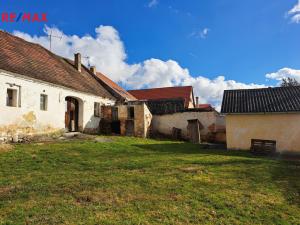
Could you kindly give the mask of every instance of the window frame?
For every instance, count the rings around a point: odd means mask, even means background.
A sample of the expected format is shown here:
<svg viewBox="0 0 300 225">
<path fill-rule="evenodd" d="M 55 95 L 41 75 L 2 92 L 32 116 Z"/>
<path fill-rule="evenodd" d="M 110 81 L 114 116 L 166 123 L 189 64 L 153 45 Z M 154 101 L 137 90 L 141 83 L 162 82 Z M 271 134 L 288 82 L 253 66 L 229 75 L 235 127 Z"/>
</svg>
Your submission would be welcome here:
<svg viewBox="0 0 300 225">
<path fill-rule="evenodd" d="M 135 110 L 134 106 L 130 106 L 127 108 L 128 112 L 127 110 L 128 114 L 127 112 L 127 118 L 133 120 L 135 119 Z"/>
<path fill-rule="evenodd" d="M 7 88 L 6 95 L 6 106 L 9 107 L 13 107 L 17 108 L 18 106 L 18 90 L 13 88 Z M 11 99 L 9 96 L 9 92 L 11 92 Z"/>
<path fill-rule="evenodd" d="M 98 117 L 96 118 L 101 117 L 101 103 L 99 102 L 94 102 L 94 117 Z"/>
<path fill-rule="evenodd" d="M 112 107 L 111 115 L 112 117 L 112 121 L 118 121 L 119 119 L 119 111 L 118 107 Z"/>
</svg>

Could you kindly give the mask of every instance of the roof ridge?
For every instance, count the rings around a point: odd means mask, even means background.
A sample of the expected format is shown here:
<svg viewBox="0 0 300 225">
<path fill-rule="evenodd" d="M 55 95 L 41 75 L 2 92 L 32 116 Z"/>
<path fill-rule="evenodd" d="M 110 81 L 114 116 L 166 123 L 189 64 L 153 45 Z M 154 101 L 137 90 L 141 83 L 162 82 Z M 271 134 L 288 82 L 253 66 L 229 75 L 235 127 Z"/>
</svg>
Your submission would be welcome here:
<svg viewBox="0 0 300 225">
<path fill-rule="evenodd" d="M 190 85 L 187 86 L 170 86 L 164 87 L 150 88 L 138 89 L 132 90 L 128 90 L 128 92 L 131 91 L 140 91 L 149 90 L 158 89 L 173 88 L 189 88 L 187 87 L 192 88 L 192 86 Z"/>
<path fill-rule="evenodd" d="M 241 91 L 256 90 L 268 90 L 272 89 L 270 90 L 279 89 L 284 89 L 291 88 L 289 89 L 296 88 L 300 87 L 300 85 L 298 86 L 291 86 L 283 87 L 279 86 L 271 87 L 273 86 L 261 88 L 248 88 L 242 89 L 244 88 L 238 89 L 229 89 L 223 91 Z"/>
</svg>

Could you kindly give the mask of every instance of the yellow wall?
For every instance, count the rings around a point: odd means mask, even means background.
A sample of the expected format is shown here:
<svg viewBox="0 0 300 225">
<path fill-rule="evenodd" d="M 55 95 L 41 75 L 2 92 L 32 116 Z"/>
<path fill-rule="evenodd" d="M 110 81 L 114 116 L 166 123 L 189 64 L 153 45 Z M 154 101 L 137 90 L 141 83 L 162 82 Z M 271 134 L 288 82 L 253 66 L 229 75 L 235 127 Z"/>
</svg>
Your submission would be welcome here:
<svg viewBox="0 0 300 225">
<path fill-rule="evenodd" d="M 251 139 L 275 140 L 276 142 L 277 151 L 282 152 L 286 151 L 293 152 L 300 152 L 300 114 L 255 114 L 251 115 L 226 115 L 226 129 L 227 149 L 250 149 L 251 145 Z"/>
</svg>

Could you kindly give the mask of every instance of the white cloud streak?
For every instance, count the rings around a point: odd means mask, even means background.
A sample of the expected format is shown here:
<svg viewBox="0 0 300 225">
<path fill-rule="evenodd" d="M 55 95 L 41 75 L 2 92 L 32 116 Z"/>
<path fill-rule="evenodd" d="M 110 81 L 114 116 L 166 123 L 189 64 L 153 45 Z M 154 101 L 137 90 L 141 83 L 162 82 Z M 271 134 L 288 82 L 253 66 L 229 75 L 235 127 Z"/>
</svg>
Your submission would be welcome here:
<svg viewBox="0 0 300 225">
<path fill-rule="evenodd" d="M 147 6 L 150 8 L 157 6 L 159 2 L 157 1 L 159 0 L 150 0 L 150 1 Z"/>
<path fill-rule="evenodd" d="M 136 64 L 130 64 L 126 62 L 127 57 L 124 45 L 117 30 L 111 26 L 100 26 L 95 29 L 95 36 L 87 35 L 80 37 L 76 35 L 68 35 L 56 28 L 45 27 L 44 31 L 46 35 L 38 36 L 32 36 L 26 33 L 14 30 L 14 34 L 31 42 L 35 42 L 49 49 L 49 40 L 48 35 L 52 31 L 52 35 L 62 36 L 61 40 L 57 39 L 53 39 L 52 47 L 52 51 L 57 54 L 67 58 L 73 59 L 75 53 L 79 52 L 84 56 L 90 56 L 90 65 L 95 65 L 98 71 L 105 73 L 113 80 L 123 85 L 128 89 L 150 88 L 157 87 L 191 85 L 194 87 L 195 96 L 200 96 L 200 103 L 211 103 L 219 109 L 222 98 L 223 92 L 226 89 L 254 88 L 263 87 L 263 85 L 239 83 L 233 80 L 226 80 L 224 76 L 218 76 L 214 79 L 210 79 L 204 76 L 192 76 L 187 68 L 181 67 L 179 63 L 171 59 L 166 61 L 158 59 L 152 58 Z M 83 58 L 85 64 L 87 64 L 86 58 Z"/>
<path fill-rule="evenodd" d="M 192 32 L 189 36 L 189 37 L 193 37 L 197 38 L 206 39 L 208 34 L 210 30 L 209 28 L 205 28 L 201 30 L 196 32 Z"/>
<path fill-rule="evenodd" d="M 269 79 L 280 81 L 278 82 L 281 83 L 282 79 L 290 77 L 291 78 L 295 78 L 299 83 L 300 81 L 300 70 L 293 69 L 289 68 L 283 68 L 275 72 L 267 74 L 266 73 L 266 78 Z"/>
<path fill-rule="evenodd" d="M 291 16 L 291 22 L 296 23 L 300 23 L 300 0 L 298 0 L 298 2 L 292 9 L 288 11 L 288 15 Z"/>
</svg>

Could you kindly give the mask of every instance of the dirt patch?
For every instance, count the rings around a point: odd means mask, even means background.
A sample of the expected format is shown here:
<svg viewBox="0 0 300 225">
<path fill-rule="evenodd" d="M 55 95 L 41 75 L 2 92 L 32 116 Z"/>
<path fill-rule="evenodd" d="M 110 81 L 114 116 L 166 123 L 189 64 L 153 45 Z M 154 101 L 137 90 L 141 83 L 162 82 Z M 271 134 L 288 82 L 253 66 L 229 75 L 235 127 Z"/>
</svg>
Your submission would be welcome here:
<svg viewBox="0 0 300 225">
<path fill-rule="evenodd" d="M 0 197 L 4 197 L 7 196 L 12 193 L 16 192 L 17 188 L 16 186 L 6 186 L 4 187 L 0 187 Z"/>
<path fill-rule="evenodd" d="M 191 166 L 189 167 L 180 168 L 181 171 L 187 173 L 198 173 L 202 174 L 203 173 L 207 173 L 207 172 L 204 168 L 200 167 Z"/>
<path fill-rule="evenodd" d="M 84 205 L 88 204 L 99 203 L 111 205 L 122 205 L 130 202 L 139 201 L 151 201 L 160 200 L 173 199 L 177 197 L 180 198 L 177 196 L 163 196 L 165 197 L 143 193 L 120 193 L 108 191 L 84 191 L 79 193 L 75 194 L 75 200 L 77 204 L 84 204 Z"/>
<path fill-rule="evenodd" d="M 8 152 L 14 149 L 14 146 L 9 144 L 0 144 L 0 153 Z"/>
<path fill-rule="evenodd" d="M 105 143 L 108 142 L 112 142 L 114 141 L 110 138 L 106 137 L 96 137 L 95 140 L 95 142 Z"/>
</svg>

